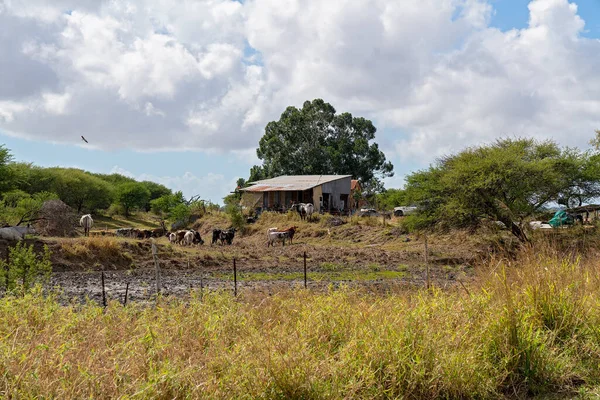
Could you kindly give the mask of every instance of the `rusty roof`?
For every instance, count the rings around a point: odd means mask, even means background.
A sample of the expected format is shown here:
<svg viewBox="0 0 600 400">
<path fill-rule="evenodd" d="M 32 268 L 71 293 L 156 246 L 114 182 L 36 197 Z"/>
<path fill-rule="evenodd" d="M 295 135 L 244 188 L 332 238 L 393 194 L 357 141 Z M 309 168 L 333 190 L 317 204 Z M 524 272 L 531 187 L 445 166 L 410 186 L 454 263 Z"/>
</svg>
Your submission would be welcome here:
<svg viewBox="0 0 600 400">
<path fill-rule="evenodd" d="M 358 186 L 359 189 L 360 187 L 360 185 L 358 180 L 351 180 L 351 190 L 356 190 Z"/>
<path fill-rule="evenodd" d="M 345 178 L 350 178 L 352 175 L 296 175 L 290 176 L 286 175 L 270 179 L 256 181 L 251 183 L 252 186 L 242 189 L 242 191 L 253 192 L 286 191 L 302 191 L 310 189 L 320 185 L 326 183 Z"/>
</svg>

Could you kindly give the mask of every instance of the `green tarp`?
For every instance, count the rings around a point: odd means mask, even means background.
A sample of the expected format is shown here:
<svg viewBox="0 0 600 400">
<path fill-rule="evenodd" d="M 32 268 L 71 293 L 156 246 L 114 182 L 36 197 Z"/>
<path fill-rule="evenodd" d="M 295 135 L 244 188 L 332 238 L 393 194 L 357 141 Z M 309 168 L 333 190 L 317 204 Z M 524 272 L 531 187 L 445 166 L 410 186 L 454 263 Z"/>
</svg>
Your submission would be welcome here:
<svg viewBox="0 0 600 400">
<path fill-rule="evenodd" d="M 547 222 L 553 227 L 557 227 L 565 225 L 572 225 L 574 221 L 572 217 L 567 213 L 563 210 L 561 210 L 556 212 L 552 219 L 551 219 Z"/>
</svg>

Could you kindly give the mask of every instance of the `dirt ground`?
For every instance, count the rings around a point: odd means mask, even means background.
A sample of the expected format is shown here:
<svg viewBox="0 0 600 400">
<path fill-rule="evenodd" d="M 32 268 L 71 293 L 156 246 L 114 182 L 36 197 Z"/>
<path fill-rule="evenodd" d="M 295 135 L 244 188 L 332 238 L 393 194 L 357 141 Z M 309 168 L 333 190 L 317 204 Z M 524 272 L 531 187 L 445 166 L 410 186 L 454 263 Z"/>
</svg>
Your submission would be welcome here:
<svg viewBox="0 0 600 400">
<path fill-rule="evenodd" d="M 347 224 L 330 228 L 319 224 L 301 226 L 293 244 L 267 248 L 263 225 L 249 228 L 244 234 L 238 234 L 231 246 L 209 245 L 211 226 L 200 226 L 199 230 L 206 241 L 205 245 L 189 247 L 169 244 L 166 238 L 156 239 L 160 269 L 160 287 L 163 295 L 185 297 L 193 290 L 233 290 L 233 264 L 235 258 L 238 294 L 255 293 L 268 295 L 283 290 L 303 287 L 304 254 L 306 254 L 308 286 L 311 290 L 332 290 L 343 285 L 371 292 L 384 293 L 401 291 L 411 288 L 424 287 L 426 283 L 425 252 L 425 238 L 402 234 L 393 226 L 368 226 Z M 45 238 L 27 242 L 33 244 L 36 250 L 41 250 L 45 244 L 52 250 L 53 273 L 48 287 L 59 290 L 64 301 L 102 301 L 101 274 L 104 270 L 106 294 L 109 300 L 123 301 L 128 283 L 128 301 L 142 301 L 152 299 L 156 291 L 156 272 L 153 259 L 151 241 L 105 237 L 67 239 Z M 443 236 L 429 236 L 428 241 L 428 260 L 431 283 L 441 288 L 455 287 L 459 281 L 469 280 L 473 273 L 473 267 L 492 252 L 488 244 L 478 242 L 465 233 Z M 0 255 L 4 255 L 10 243 L 0 240 Z"/>
</svg>

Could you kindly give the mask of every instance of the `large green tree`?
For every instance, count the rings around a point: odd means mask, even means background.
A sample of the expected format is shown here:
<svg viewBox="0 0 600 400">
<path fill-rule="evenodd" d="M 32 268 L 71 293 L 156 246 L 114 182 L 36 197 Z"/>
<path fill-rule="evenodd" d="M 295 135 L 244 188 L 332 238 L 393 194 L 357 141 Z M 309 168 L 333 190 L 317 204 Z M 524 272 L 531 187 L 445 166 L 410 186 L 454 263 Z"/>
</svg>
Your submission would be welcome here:
<svg viewBox="0 0 600 400">
<path fill-rule="evenodd" d="M 407 177 L 406 196 L 408 201 L 416 203 L 421 208 L 417 220 L 423 225 L 441 224 L 446 226 L 463 227 L 477 226 L 484 217 L 502 221 L 520 240 L 527 241 L 527 236 L 518 223 L 540 211 L 548 205 L 574 193 L 589 197 L 599 192 L 598 175 L 592 177 L 589 172 L 595 162 L 590 153 L 567 148 L 560 148 L 556 143 L 549 141 L 540 142 L 530 139 L 502 139 L 490 145 L 470 148 L 457 154 L 440 159 L 427 170 L 415 172 Z"/>
<path fill-rule="evenodd" d="M 11 167 L 11 163 L 13 158 L 10 152 L 4 145 L 0 145 L 0 194 L 11 190 L 15 188 L 15 175 L 14 171 Z"/>
<path fill-rule="evenodd" d="M 150 197 L 150 192 L 144 184 L 137 182 L 123 183 L 117 187 L 116 199 L 119 204 L 123 206 L 126 218 L 130 215 L 130 211 L 134 208 L 144 208 Z"/>
<path fill-rule="evenodd" d="M 301 109 L 291 106 L 285 110 L 278 121 L 269 122 L 266 127 L 264 136 L 260 139 L 257 155 L 263 162 L 262 166 L 254 166 L 250 172 L 250 181 L 283 175 L 324 174 L 344 174 L 351 175 L 363 182 L 378 181 L 382 178 L 393 176 L 393 165 L 387 161 L 385 155 L 374 142 L 376 129 L 370 120 L 360 117 L 354 117 L 349 113 L 336 114 L 334 107 L 320 99 L 306 101 Z"/>
</svg>

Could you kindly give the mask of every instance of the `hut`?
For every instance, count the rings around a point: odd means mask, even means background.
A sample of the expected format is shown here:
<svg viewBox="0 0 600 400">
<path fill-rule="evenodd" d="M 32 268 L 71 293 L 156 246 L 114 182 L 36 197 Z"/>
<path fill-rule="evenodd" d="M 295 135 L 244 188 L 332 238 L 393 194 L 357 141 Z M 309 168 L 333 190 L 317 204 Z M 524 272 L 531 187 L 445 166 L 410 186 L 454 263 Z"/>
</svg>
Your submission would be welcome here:
<svg viewBox="0 0 600 400">
<path fill-rule="evenodd" d="M 243 192 L 242 199 L 242 205 L 261 211 L 267 210 L 272 211 L 286 212 L 293 203 L 313 203 L 316 212 L 323 212 L 347 214 L 352 206 L 350 201 L 351 185 L 351 175 L 286 175 L 270 179 L 251 182 L 249 187 L 239 189 Z"/>
</svg>

